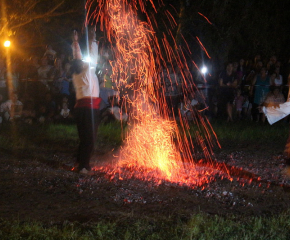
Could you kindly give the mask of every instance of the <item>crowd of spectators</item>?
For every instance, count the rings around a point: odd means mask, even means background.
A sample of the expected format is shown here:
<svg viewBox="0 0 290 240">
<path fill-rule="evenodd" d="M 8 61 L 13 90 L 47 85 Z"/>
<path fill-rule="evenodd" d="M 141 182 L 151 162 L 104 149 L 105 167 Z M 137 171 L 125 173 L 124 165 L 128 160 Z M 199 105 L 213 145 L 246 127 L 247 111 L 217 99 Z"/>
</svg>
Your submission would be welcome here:
<svg viewBox="0 0 290 240">
<path fill-rule="evenodd" d="M 71 82 L 70 66 L 69 61 L 64 55 L 57 55 L 50 45 L 49 45 L 41 58 L 33 57 L 21 61 L 17 59 L 12 59 L 11 64 L 7 66 L 5 59 L 0 57 L 0 123 L 19 121 L 31 124 L 35 122 L 42 123 L 47 122 L 62 121 L 67 122 L 71 121 L 72 115 L 70 112 L 74 100 L 73 89 Z"/>
<path fill-rule="evenodd" d="M 290 66 L 289 62 L 282 64 L 275 55 L 263 60 L 259 54 L 253 60 L 241 59 L 235 62 L 230 62 L 226 65 L 224 70 L 216 74 L 210 73 L 204 75 L 191 73 L 194 81 L 199 91 L 185 98 L 181 81 L 176 80 L 178 77 L 172 68 L 164 69 L 164 90 L 166 101 L 176 117 L 182 116 L 188 120 L 193 120 L 195 110 L 202 112 L 210 118 L 221 118 L 231 122 L 242 119 L 265 122 L 265 117 L 261 111 L 261 106 L 275 106 L 286 101 L 288 97 L 288 78 Z M 59 54 L 48 45 L 41 58 L 34 56 L 28 59 L 20 60 L 14 59 L 8 68 L 4 57 L 0 57 L 0 124 L 17 121 L 29 124 L 38 123 L 74 123 L 74 115 L 75 93 L 72 81 L 70 57 L 64 54 Z M 108 67 L 104 67 L 100 80 L 100 95 L 106 108 L 110 105 L 109 99 L 115 94 Z M 120 109 L 116 109 L 116 104 L 113 112 L 118 113 Z M 108 117 L 107 111 L 103 116 Z"/>
<path fill-rule="evenodd" d="M 202 79 L 196 81 L 197 86 L 199 86 L 201 97 L 195 96 L 190 99 L 190 104 L 191 109 L 202 111 L 210 118 L 220 118 L 229 122 L 241 120 L 249 120 L 257 122 L 266 122 L 265 116 L 262 111 L 262 107 L 278 106 L 279 104 L 283 103 L 288 99 L 290 62 L 283 63 L 274 55 L 267 59 L 262 60 L 260 55 L 256 55 L 252 61 L 244 59 L 234 62 L 228 62 L 225 69 L 215 75 L 213 74 L 204 75 Z M 192 118 L 190 111 L 187 111 L 187 115 Z M 183 107 L 187 104 L 182 104 L 181 107 Z"/>
<path fill-rule="evenodd" d="M 30 124 L 60 123 L 69 124 L 75 122 L 74 115 L 74 106 L 76 101 L 75 90 L 72 82 L 71 53 L 67 55 L 57 53 L 49 44 L 41 57 L 34 56 L 28 59 L 21 60 L 17 59 L 12 59 L 10 66 L 8 66 L 5 57 L 0 55 L 0 125 L 14 122 Z M 108 67 L 108 62 L 106 54 L 104 59 L 100 61 L 100 68 L 95 70 L 101 72 L 99 75 L 100 91 L 100 97 L 103 99 L 102 104 L 102 108 L 108 111 L 104 111 L 104 118 L 108 119 L 127 120 L 127 114 L 120 115 L 118 105 L 113 99 L 117 93 L 112 88 L 113 86 Z"/>
</svg>

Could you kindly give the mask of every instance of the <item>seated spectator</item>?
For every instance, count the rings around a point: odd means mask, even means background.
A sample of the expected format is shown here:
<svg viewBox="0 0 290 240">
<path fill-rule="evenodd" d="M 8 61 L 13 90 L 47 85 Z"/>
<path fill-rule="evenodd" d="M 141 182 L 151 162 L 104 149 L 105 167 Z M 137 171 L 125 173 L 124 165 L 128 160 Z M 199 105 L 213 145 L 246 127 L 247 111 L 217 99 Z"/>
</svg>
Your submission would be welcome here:
<svg viewBox="0 0 290 240">
<path fill-rule="evenodd" d="M 38 108 L 38 118 L 41 118 L 41 121 L 39 122 L 53 122 L 54 116 L 55 118 L 56 108 L 56 104 L 52 97 L 51 92 L 50 94 L 49 92 L 45 94 L 45 98 L 44 100 L 40 102 L 40 104 Z"/>
<path fill-rule="evenodd" d="M 106 124 L 116 120 L 118 121 L 127 122 L 128 120 L 128 115 L 125 110 L 124 107 L 120 107 L 120 105 L 117 101 L 117 99 L 111 99 L 111 101 L 110 103 L 112 107 L 106 108 L 103 112 L 101 116 L 102 122 L 104 122 Z"/>
<path fill-rule="evenodd" d="M 59 114 L 55 117 L 56 122 L 59 123 L 67 124 L 68 123 L 72 123 L 73 121 L 73 117 L 69 108 L 68 109 L 68 104 L 67 102 L 63 102 L 62 105 L 62 107 Z"/>
<path fill-rule="evenodd" d="M 182 117 L 184 119 L 188 121 L 192 121 L 194 118 L 194 112 L 200 110 L 202 105 L 201 103 L 201 99 L 199 99 L 199 95 L 197 94 L 196 93 L 195 97 L 189 96 L 191 97 L 185 98 L 183 102 L 181 102 L 179 110 Z"/>
<path fill-rule="evenodd" d="M 18 100 L 18 96 L 15 92 L 11 94 L 11 100 L 8 100 L 1 104 L 0 109 L 1 114 L 3 117 L 3 121 L 11 122 L 12 121 L 16 121 L 20 119 L 22 114 L 23 104 Z"/>
<path fill-rule="evenodd" d="M 180 111 L 179 109 L 182 118 L 188 121 L 192 121 L 193 120 L 192 107 L 197 104 L 199 103 L 195 100 L 193 99 L 191 102 L 190 98 L 186 98 L 183 103 L 182 101 L 180 105 Z"/>
<path fill-rule="evenodd" d="M 37 122 L 42 124 L 47 122 L 47 113 L 46 106 L 44 104 L 40 104 L 38 107 L 38 110 L 36 116 Z"/>
<path fill-rule="evenodd" d="M 23 119 L 24 123 L 31 124 L 35 122 L 36 120 L 36 112 L 34 102 L 31 100 L 29 100 L 25 102 L 23 106 L 22 117 L 22 121 Z"/>
<path fill-rule="evenodd" d="M 284 103 L 285 101 L 284 95 L 281 93 L 279 87 L 275 87 L 267 96 L 265 100 L 263 105 L 267 107 L 271 107 L 272 106 L 276 107 L 280 105 L 278 104 Z"/>
<path fill-rule="evenodd" d="M 59 102 L 58 100 L 57 107 L 57 111 L 60 112 L 63 107 L 63 104 L 67 104 L 68 108 L 71 108 L 71 106 L 69 102 L 68 96 L 67 95 L 63 95 L 61 99 L 60 100 Z"/>
</svg>

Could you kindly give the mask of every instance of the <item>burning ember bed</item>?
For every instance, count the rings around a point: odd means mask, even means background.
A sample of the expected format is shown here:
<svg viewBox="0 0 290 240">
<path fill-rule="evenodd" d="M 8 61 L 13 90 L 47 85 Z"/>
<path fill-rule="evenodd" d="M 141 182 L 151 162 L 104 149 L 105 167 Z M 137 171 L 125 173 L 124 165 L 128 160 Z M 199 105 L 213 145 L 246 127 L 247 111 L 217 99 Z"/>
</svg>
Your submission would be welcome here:
<svg viewBox="0 0 290 240">
<path fill-rule="evenodd" d="M 265 153 L 264 157 L 251 155 L 246 150 L 229 154 L 221 153 L 217 155 L 217 159 L 235 167 L 259 176 L 262 181 L 252 180 L 236 176 L 229 177 L 228 173 L 204 166 L 197 166 L 194 172 L 195 174 L 208 172 L 210 175 L 202 177 L 200 184 L 189 184 L 159 179 L 155 177 L 152 171 L 146 175 L 140 174 L 140 169 L 127 168 L 119 172 L 109 166 L 96 168 L 96 174 L 92 176 L 79 175 L 59 167 L 61 163 L 65 164 L 74 160 L 71 155 L 67 153 L 44 154 L 40 152 L 37 158 L 26 155 L 20 156 L 5 154 L 1 156 L 0 171 L 1 184 L 0 191 L 0 204 L 1 219 L 38 220 L 53 223 L 62 222 L 66 220 L 83 222 L 101 219 L 114 219 L 127 216 L 134 218 L 152 217 L 156 218 L 173 216 L 186 217 L 199 212 L 224 215 L 229 214 L 254 215 L 278 214 L 289 207 L 288 181 L 279 172 L 284 166 L 284 161 L 280 155 L 270 156 Z"/>
</svg>

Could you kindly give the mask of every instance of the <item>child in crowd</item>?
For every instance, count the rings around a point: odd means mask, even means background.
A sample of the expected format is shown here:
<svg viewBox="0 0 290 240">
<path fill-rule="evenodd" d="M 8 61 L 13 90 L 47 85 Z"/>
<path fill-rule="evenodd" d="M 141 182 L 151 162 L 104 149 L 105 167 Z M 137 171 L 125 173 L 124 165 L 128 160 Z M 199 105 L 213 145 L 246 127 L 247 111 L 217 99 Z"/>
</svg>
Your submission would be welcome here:
<svg viewBox="0 0 290 240">
<path fill-rule="evenodd" d="M 60 116 L 65 119 L 66 118 L 70 118 L 72 117 L 70 111 L 69 107 L 68 109 L 68 104 L 64 102 L 62 105 L 62 108 L 60 112 Z"/>
<path fill-rule="evenodd" d="M 248 95 L 243 96 L 245 97 L 244 102 L 242 106 L 242 113 L 245 119 L 249 119 L 252 120 L 252 114 L 251 116 L 252 108 L 252 103 L 250 102 L 249 97 Z"/>
<path fill-rule="evenodd" d="M 55 117 L 55 120 L 56 122 L 65 124 L 72 123 L 73 121 L 73 117 L 70 110 L 67 102 L 63 102 L 62 105 L 62 107 L 59 114 Z"/>
<path fill-rule="evenodd" d="M 4 120 L 8 122 L 15 121 L 19 120 L 21 118 L 23 106 L 22 102 L 18 100 L 18 96 L 15 92 L 11 94 L 11 101 L 10 99 L 1 104 L 0 109 L 1 114 L 3 117 L 3 122 Z"/>
<path fill-rule="evenodd" d="M 237 89 L 236 96 L 234 100 L 235 110 L 236 108 L 237 119 L 240 120 L 242 116 L 242 111 L 243 105 L 245 101 L 245 97 L 241 94 L 241 89 Z"/>
<path fill-rule="evenodd" d="M 193 110 L 198 108 L 199 104 L 200 105 L 199 101 L 194 98 L 192 96 L 188 98 L 186 98 L 182 103 L 181 101 L 180 108 L 180 113 L 182 117 L 183 118 L 189 121 L 192 121 L 194 117 L 194 115 Z"/>
</svg>

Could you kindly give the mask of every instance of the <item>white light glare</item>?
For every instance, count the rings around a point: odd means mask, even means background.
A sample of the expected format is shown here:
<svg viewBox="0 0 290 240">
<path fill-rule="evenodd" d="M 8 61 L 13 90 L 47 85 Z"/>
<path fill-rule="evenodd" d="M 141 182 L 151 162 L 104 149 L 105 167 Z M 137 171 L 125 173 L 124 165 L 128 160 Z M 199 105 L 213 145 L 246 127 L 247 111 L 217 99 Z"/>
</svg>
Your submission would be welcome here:
<svg viewBox="0 0 290 240">
<path fill-rule="evenodd" d="M 208 70 L 207 67 L 203 66 L 201 69 L 201 73 L 204 74 L 206 74 Z"/>
<path fill-rule="evenodd" d="M 86 62 L 90 63 L 91 61 L 91 60 L 90 56 L 85 56 L 87 57 L 84 57 L 83 61 Z"/>
</svg>

